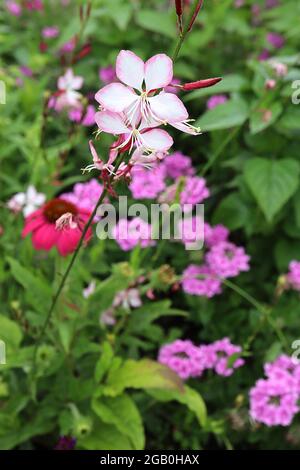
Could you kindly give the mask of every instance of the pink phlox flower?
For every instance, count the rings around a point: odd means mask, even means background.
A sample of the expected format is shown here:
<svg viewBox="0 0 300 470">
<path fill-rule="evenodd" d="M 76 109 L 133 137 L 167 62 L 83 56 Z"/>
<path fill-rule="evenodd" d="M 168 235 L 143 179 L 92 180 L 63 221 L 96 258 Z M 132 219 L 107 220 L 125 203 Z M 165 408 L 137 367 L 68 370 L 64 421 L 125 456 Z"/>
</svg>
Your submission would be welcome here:
<svg viewBox="0 0 300 470">
<path fill-rule="evenodd" d="M 165 158 L 163 163 L 165 167 L 166 171 L 166 176 L 171 178 L 176 179 L 181 176 L 194 176 L 195 170 L 192 165 L 192 161 L 191 158 L 185 155 L 181 151 L 177 151 Z"/>
<path fill-rule="evenodd" d="M 290 287 L 297 291 L 300 291 L 300 262 L 294 260 L 289 263 L 289 271 L 286 277 L 288 283 Z"/>
<path fill-rule="evenodd" d="M 11 15 L 16 16 L 20 16 L 22 12 L 22 8 L 20 4 L 12 0 L 7 0 L 5 3 L 6 8 Z"/>
<path fill-rule="evenodd" d="M 137 166 L 132 169 L 131 174 L 131 182 L 129 188 L 132 194 L 135 199 L 154 199 L 160 193 L 164 190 L 166 186 L 165 181 L 165 173 L 164 169 L 161 165 L 157 165 L 151 170 Z"/>
<path fill-rule="evenodd" d="M 223 104 L 228 101 L 228 99 L 226 95 L 221 94 L 219 95 L 214 95 L 209 98 L 207 102 L 207 107 L 209 110 L 215 108 L 215 107 L 220 105 Z"/>
<path fill-rule="evenodd" d="M 229 338 L 224 338 L 215 342 L 205 346 L 201 346 L 204 356 L 207 356 L 207 367 L 213 368 L 218 375 L 227 376 L 233 375 L 234 369 L 241 367 L 244 363 L 244 360 L 239 357 L 233 359 L 233 363 L 229 365 L 230 359 L 232 356 L 238 354 L 242 352 L 242 348 L 240 346 L 232 344 Z"/>
<path fill-rule="evenodd" d="M 49 27 L 44 27 L 42 31 L 42 37 L 48 39 L 56 38 L 59 34 L 59 28 L 55 26 L 47 26 Z"/>
<path fill-rule="evenodd" d="M 155 241 L 151 239 L 151 226 L 149 224 L 139 217 L 136 217 L 129 221 L 126 219 L 120 219 L 118 223 L 115 226 L 112 231 L 112 235 L 123 251 L 128 251 L 132 250 L 135 246 L 139 245 L 143 248 L 155 245 Z"/>
<path fill-rule="evenodd" d="M 172 343 L 162 346 L 159 351 L 158 360 L 160 363 L 167 366 L 179 375 L 184 381 L 191 377 L 197 377 L 201 376 L 204 370 L 204 364 L 201 349 L 193 344 L 190 340 L 177 340 Z"/>
<path fill-rule="evenodd" d="M 208 265 L 212 270 L 215 273 L 222 278 L 234 277 L 238 275 L 240 272 L 249 270 L 249 262 L 250 258 L 245 252 L 244 248 L 236 246 L 232 243 L 227 241 L 223 241 L 211 247 L 210 251 L 206 254 L 205 258 Z"/>
<path fill-rule="evenodd" d="M 228 241 L 229 233 L 230 233 L 227 227 L 223 226 L 222 224 L 218 224 L 214 226 L 212 226 L 205 222 L 204 227 L 204 237 L 205 245 L 210 248 L 218 244 L 219 243 L 224 241 Z"/>
<path fill-rule="evenodd" d="M 204 265 L 200 266 L 192 264 L 191 263 L 184 271 L 182 275 L 182 280 L 181 282 L 183 291 L 188 294 L 193 295 L 202 296 L 210 298 L 222 292 L 221 283 L 220 279 L 216 276 L 209 266 Z"/>
<path fill-rule="evenodd" d="M 210 193 L 209 189 L 207 188 L 205 179 L 201 177 L 196 176 L 186 177 L 184 188 L 181 192 L 180 197 L 180 204 L 190 204 L 194 205 L 200 203 L 204 200 L 209 197 Z"/>
</svg>

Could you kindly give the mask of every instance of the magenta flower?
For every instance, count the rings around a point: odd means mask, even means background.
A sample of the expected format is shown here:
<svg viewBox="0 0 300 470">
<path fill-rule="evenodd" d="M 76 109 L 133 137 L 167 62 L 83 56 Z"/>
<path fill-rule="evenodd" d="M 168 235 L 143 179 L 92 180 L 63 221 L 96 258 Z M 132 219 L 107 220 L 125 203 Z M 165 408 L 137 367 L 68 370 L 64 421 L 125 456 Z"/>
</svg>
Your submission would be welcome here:
<svg viewBox="0 0 300 470">
<path fill-rule="evenodd" d="M 7 0 L 5 3 L 6 8 L 9 12 L 11 15 L 19 17 L 22 13 L 22 9 L 21 5 L 16 2 L 12 0 Z"/>
<path fill-rule="evenodd" d="M 99 77 L 102 82 L 106 84 L 107 84 L 113 81 L 117 78 L 116 75 L 114 67 L 112 65 L 108 65 L 110 66 L 100 68 L 99 71 Z"/>
<path fill-rule="evenodd" d="M 229 236 L 229 232 L 228 228 L 220 224 L 217 225 L 213 227 L 211 226 L 207 223 L 205 223 L 204 226 L 204 234 L 205 238 L 204 239 L 206 246 L 210 248 L 220 243 L 220 242 L 227 241 Z"/>
<path fill-rule="evenodd" d="M 191 176 L 186 178 L 185 184 L 183 189 L 180 195 L 180 204 L 192 204 L 194 205 L 200 203 L 204 200 L 210 196 L 210 192 L 206 185 L 206 182 L 204 178 L 195 176 Z"/>
<path fill-rule="evenodd" d="M 199 266 L 192 264 L 186 268 L 182 275 L 182 288 L 185 293 L 192 295 L 202 296 L 210 298 L 222 292 L 221 286 L 221 282 L 218 278 L 213 272 L 210 267 L 205 265 Z"/>
<path fill-rule="evenodd" d="M 207 102 L 207 109 L 211 109 L 215 108 L 215 107 L 225 103 L 228 99 L 226 95 L 221 94 L 219 95 L 214 95 L 209 98 Z"/>
<path fill-rule="evenodd" d="M 208 345 L 200 346 L 204 357 L 206 357 L 206 368 L 213 368 L 218 375 L 224 376 L 228 376 L 232 375 L 235 369 L 240 367 L 244 364 L 244 360 L 239 357 L 235 358 L 236 355 L 241 353 L 242 349 L 240 346 L 232 344 L 228 338 L 224 338 L 213 343 Z M 230 363 L 230 359 L 234 354 L 234 358 L 232 364 Z"/>
<path fill-rule="evenodd" d="M 179 375 L 184 380 L 185 380 L 191 377 L 198 377 L 202 375 L 204 368 L 203 358 L 202 356 L 201 349 L 193 344 L 190 340 L 177 340 L 172 343 L 162 346 L 159 351 L 158 360 L 161 363 L 167 366 Z"/>
<path fill-rule="evenodd" d="M 44 250 L 48 251 L 55 245 L 60 255 L 65 256 L 75 251 L 81 236 L 82 230 L 90 216 L 90 212 L 84 209 L 81 209 L 69 202 L 62 199 L 57 198 L 48 202 L 41 208 L 37 210 L 28 216 L 25 221 L 25 225 L 22 232 L 22 238 L 32 232 L 32 241 L 33 247 L 37 250 Z M 85 242 L 88 242 L 92 236 L 92 230 L 90 227 L 85 236 Z"/>
<path fill-rule="evenodd" d="M 285 40 L 283 36 L 277 33 L 272 33 L 272 32 L 267 34 L 267 40 L 274 48 L 279 49 L 283 47 L 285 42 Z"/>
<path fill-rule="evenodd" d="M 39 11 L 43 10 L 43 4 L 42 0 L 25 0 L 25 8 L 29 10 L 35 10 Z"/>
<path fill-rule="evenodd" d="M 260 379 L 256 382 L 255 386 L 250 390 L 250 415 L 255 421 L 260 422 L 268 426 L 275 426 L 277 425 L 286 426 L 290 425 L 295 415 L 299 410 L 297 403 L 299 396 L 297 392 L 293 378 L 288 373 L 284 373 L 280 379 L 270 378 L 266 380 Z"/>
<path fill-rule="evenodd" d="M 132 169 L 131 174 L 131 182 L 129 188 L 131 192 L 134 199 L 153 199 L 157 197 L 166 187 L 165 182 L 165 174 L 164 167 L 160 166 L 154 166 L 151 170 L 144 168 L 140 166 L 136 166 Z"/>
<path fill-rule="evenodd" d="M 42 33 L 43 38 L 49 38 L 47 39 L 55 38 L 59 35 L 59 31 L 58 27 L 54 26 L 51 26 L 43 28 Z"/>
<path fill-rule="evenodd" d="M 155 241 L 151 239 L 151 226 L 140 218 L 136 217 L 131 220 L 122 219 L 117 223 L 113 229 L 112 233 L 113 237 L 119 245 L 123 251 L 128 251 L 132 250 L 135 246 L 139 245 L 144 248 L 155 245 Z"/>
<path fill-rule="evenodd" d="M 300 262 L 298 261 L 291 261 L 289 265 L 289 271 L 287 275 L 287 280 L 290 286 L 297 291 L 300 291 Z"/>
<path fill-rule="evenodd" d="M 192 161 L 190 157 L 186 156 L 180 151 L 177 151 L 170 155 L 165 158 L 163 164 L 165 168 L 166 172 L 166 176 L 171 178 L 176 179 L 181 176 L 194 176 L 195 170 L 192 165 Z"/>
<path fill-rule="evenodd" d="M 249 262 L 250 258 L 245 252 L 244 248 L 237 246 L 230 242 L 224 241 L 213 246 L 207 254 L 205 258 L 208 265 L 214 273 L 222 278 L 234 277 L 238 275 L 240 272 L 249 270 Z"/>
</svg>

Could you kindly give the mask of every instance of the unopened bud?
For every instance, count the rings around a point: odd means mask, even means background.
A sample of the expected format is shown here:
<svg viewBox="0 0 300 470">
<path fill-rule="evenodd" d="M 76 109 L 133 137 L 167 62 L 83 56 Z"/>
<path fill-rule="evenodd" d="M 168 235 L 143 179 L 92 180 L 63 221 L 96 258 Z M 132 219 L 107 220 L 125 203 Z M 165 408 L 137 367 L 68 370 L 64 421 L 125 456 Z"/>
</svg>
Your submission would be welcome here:
<svg viewBox="0 0 300 470">
<path fill-rule="evenodd" d="M 188 91 L 198 89 L 205 88 L 213 86 L 221 81 L 223 79 L 220 77 L 215 77 L 217 78 L 213 78 L 201 80 L 194 82 L 187 83 L 183 85 L 182 84 L 182 89 L 186 91 Z"/>
</svg>

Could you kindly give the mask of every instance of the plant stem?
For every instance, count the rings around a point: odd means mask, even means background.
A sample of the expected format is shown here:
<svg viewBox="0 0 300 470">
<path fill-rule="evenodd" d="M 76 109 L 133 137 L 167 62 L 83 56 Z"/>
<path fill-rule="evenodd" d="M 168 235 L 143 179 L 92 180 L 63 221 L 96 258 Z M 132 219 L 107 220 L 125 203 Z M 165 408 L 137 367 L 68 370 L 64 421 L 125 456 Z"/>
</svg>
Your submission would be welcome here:
<svg viewBox="0 0 300 470">
<path fill-rule="evenodd" d="M 98 208 L 104 199 L 107 194 L 107 190 L 104 189 L 99 198 L 97 203 L 94 208 L 82 232 L 80 239 L 64 274 L 60 282 L 52 301 L 44 323 L 41 331 L 37 339 L 34 351 L 33 366 L 33 373 L 36 368 L 36 362 L 37 350 L 41 340 L 44 335 L 46 330 L 48 326 L 53 312 L 55 308 L 56 304 L 63 289 L 66 281 L 77 257 L 80 250 L 84 241 L 85 236 L 96 214 Z"/>
<path fill-rule="evenodd" d="M 248 340 L 246 344 L 247 344 L 247 349 L 256 337 L 265 321 L 267 321 L 271 327 L 275 332 L 279 340 L 288 351 L 288 344 L 286 338 L 281 330 L 270 316 L 270 310 L 264 306 L 259 302 L 252 296 L 243 289 L 227 279 L 222 279 L 223 284 L 235 291 L 237 293 L 246 300 L 262 314 L 261 322 L 259 326 L 255 332 Z"/>
<path fill-rule="evenodd" d="M 195 13 L 196 13 L 197 7 L 198 9 L 199 0 L 194 0 L 193 4 L 191 8 L 189 16 L 185 24 L 185 26 L 182 33 L 180 33 L 179 37 L 176 44 L 174 52 L 172 58 L 174 63 L 176 61 L 181 48 L 184 42 L 189 31 L 190 25 Z"/>
<path fill-rule="evenodd" d="M 202 176 L 204 176 L 211 167 L 216 161 L 230 142 L 232 141 L 240 129 L 240 127 L 237 127 L 233 129 L 232 130 L 223 141 L 217 149 L 209 160 L 204 166 L 200 174 Z"/>
</svg>

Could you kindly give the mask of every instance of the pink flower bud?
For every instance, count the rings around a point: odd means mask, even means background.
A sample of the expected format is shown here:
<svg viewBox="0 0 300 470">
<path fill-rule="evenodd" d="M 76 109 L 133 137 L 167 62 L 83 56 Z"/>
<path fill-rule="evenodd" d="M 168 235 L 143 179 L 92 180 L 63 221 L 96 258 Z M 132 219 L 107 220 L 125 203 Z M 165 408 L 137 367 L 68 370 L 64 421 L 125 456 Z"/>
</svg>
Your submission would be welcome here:
<svg viewBox="0 0 300 470">
<path fill-rule="evenodd" d="M 213 78 L 201 80 L 194 82 L 187 83 L 183 85 L 182 84 L 182 89 L 186 91 L 190 91 L 191 90 L 205 88 L 210 87 L 216 84 L 222 80 L 222 78 L 218 77 L 217 78 Z"/>
</svg>

